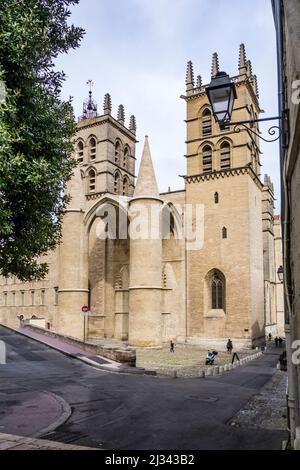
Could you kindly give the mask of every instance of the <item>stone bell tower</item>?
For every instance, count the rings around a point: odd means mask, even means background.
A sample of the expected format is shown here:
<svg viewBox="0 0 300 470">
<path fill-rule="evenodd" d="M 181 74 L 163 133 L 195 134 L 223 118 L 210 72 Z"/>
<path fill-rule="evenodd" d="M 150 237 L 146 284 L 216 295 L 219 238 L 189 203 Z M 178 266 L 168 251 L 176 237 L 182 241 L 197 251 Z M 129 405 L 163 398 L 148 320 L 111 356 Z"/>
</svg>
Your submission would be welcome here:
<svg viewBox="0 0 300 470">
<path fill-rule="evenodd" d="M 186 202 L 193 205 L 204 204 L 204 245 L 200 250 L 187 252 L 188 285 L 187 290 L 189 337 L 218 338 L 235 338 L 236 342 L 249 343 L 259 341 L 264 335 L 263 259 L 261 205 L 262 184 L 260 180 L 260 152 L 258 139 L 243 127 L 236 133 L 233 125 L 222 130 L 214 119 L 201 76 L 195 82 L 192 62 L 188 62 L 186 78 L 186 93 L 182 98 L 186 101 L 187 149 L 187 172 L 185 178 Z M 231 77 L 236 86 L 237 95 L 231 120 L 238 121 L 254 119 L 258 118 L 260 111 L 256 76 L 253 74 L 251 62 L 247 59 L 244 45 L 242 43 L 239 50 L 238 74 Z M 214 52 L 212 60 L 211 77 L 215 77 L 220 70 L 218 54 Z M 258 128 L 254 123 L 253 130 L 257 132 Z M 195 279 L 199 279 L 199 283 L 195 283 Z"/>
<path fill-rule="evenodd" d="M 110 94 L 104 96 L 103 113 L 99 115 L 96 101 L 93 100 L 91 88 L 88 97 L 83 106 L 83 115 L 78 119 L 77 130 L 74 141 L 74 156 L 78 162 L 67 188 L 67 193 L 72 197 L 64 216 L 62 241 L 59 247 L 59 262 L 58 309 L 59 307 L 58 324 L 59 332 L 79 337 L 83 335 L 83 319 L 80 314 L 82 304 L 89 304 L 91 299 L 100 305 L 97 314 L 103 316 L 104 307 L 105 271 L 105 257 L 99 256 L 93 265 L 92 249 L 100 254 L 101 250 L 95 233 L 91 234 L 89 228 L 85 224 L 86 214 L 92 212 L 99 199 L 105 195 L 130 197 L 134 190 L 135 165 L 136 123 L 134 115 L 130 117 L 128 128 L 125 124 L 125 113 L 123 104 L 119 106 L 116 118 L 112 116 L 112 107 Z M 94 330 L 93 322 L 98 325 L 99 319 L 96 314 L 89 317 L 89 329 Z"/>
</svg>

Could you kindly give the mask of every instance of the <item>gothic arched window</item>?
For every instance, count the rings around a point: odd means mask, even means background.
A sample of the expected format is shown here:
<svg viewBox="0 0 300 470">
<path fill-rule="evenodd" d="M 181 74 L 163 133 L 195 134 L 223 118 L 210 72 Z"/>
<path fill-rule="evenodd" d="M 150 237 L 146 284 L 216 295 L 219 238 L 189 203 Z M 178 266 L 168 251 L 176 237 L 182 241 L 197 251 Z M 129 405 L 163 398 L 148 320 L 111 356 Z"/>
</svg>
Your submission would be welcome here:
<svg viewBox="0 0 300 470">
<path fill-rule="evenodd" d="M 115 163 L 119 164 L 120 162 L 121 150 L 121 146 L 119 141 L 117 141 L 115 145 Z"/>
<path fill-rule="evenodd" d="M 224 227 L 222 229 L 222 237 L 223 239 L 227 239 L 227 229 L 228 228 Z"/>
<path fill-rule="evenodd" d="M 89 152 L 90 160 L 94 160 L 96 157 L 96 141 L 94 137 L 92 137 L 89 142 Z"/>
<path fill-rule="evenodd" d="M 213 277 L 211 286 L 212 302 L 212 309 L 223 309 L 224 311 L 224 283 L 220 276 L 216 273 Z"/>
<path fill-rule="evenodd" d="M 127 177 L 124 177 L 123 182 L 123 195 L 128 195 L 129 184 L 128 179 Z"/>
<path fill-rule="evenodd" d="M 214 196 L 214 200 L 215 204 L 218 204 L 219 202 L 219 193 L 217 192 L 215 192 Z"/>
<path fill-rule="evenodd" d="M 77 145 L 77 159 L 79 163 L 82 163 L 83 162 L 84 150 L 84 146 L 82 141 L 79 141 Z"/>
<path fill-rule="evenodd" d="M 226 141 L 222 143 L 220 149 L 220 168 L 221 170 L 225 169 L 229 169 L 231 166 L 231 155 L 230 144 Z"/>
<path fill-rule="evenodd" d="M 116 194 L 120 193 L 119 192 L 120 176 L 118 172 L 116 172 L 114 176 L 114 193 Z"/>
<path fill-rule="evenodd" d="M 212 148 L 208 145 L 206 145 L 203 149 L 202 156 L 203 154 L 203 172 L 211 172 L 212 170 Z"/>
<path fill-rule="evenodd" d="M 202 114 L 202 135 L 204 136 L 211 135 L 212 131 L 212 115 L 210 110 L 206 108 Z"/>
<path fill-rule="evenodd" d="M 88 177 L 89 191 L 91 192 L 95 190 L 96 184 L 96 174 L 94 169 L 90 169 L 89 174 L 88 172 Z"/>
<path fill-rule="evenodd" d="M 129 151 L 128 147 L 125 147 L 123 157 L 123 168 L 127 168 L 128 162 Z"/>
</svg>

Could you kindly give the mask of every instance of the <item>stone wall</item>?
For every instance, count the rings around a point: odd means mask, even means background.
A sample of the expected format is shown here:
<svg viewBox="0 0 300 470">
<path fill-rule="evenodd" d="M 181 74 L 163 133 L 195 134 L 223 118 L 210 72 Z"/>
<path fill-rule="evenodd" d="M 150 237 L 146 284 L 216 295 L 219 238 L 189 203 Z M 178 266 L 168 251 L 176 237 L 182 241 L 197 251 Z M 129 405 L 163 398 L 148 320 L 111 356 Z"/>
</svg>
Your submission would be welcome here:
<svg viewBox="0 0 300 470">
<path fill-rule="evenodd" d="M 299 197 L 300 191 L 300 106 L 299 102 L 300 58 L 300 9 L 299 0 L 282 0 L 281 4 L 282 8 L 281 23 L 282 21 L 283 35 L 282 80 L 285 87 L 285 101 L 284 106 L 289 112 L 289 141 L 284 156 L 285 161 L 284 176 L 288 190 L 287 199 L 289 206 L 286 216 L 285 226 L 286 230 L 285 240 L 290 242 L 290 254 L 285 261 L 285 268 L 290 274 L 291 278 L 288 283 L 290 324 L 286 325 L 288 366 L 289 386 L 288 391 L 291 435 L 292 443 L 295 439 L 295 448 L 300 449 L 300 370 L 299 365 L 293 364 L 291 358 L 292 352 L 291 348 L 293 341 L 300 339 L 300 201 Z M 280 34 L 279 26 L 276 22 L 277 34 Z"/>
<path fill-rule="evenodd" d="M 0 323 L 16 329 L 20 326 L 20 318 L 21 314 L 26 321 L 34 315 L 37 317 L 45 319 L 45 324 L 54 329 L 57 329 L 58 307 L 58 288 L 59 282 L 58 278 L 59 264 L 59 247 L 56 250 L 49 253 L 41 259 L 41 262 L 46 262 L 49 266 L 49 270 L 44 280 L 38 281 L 22 282 L 15 277 L 6 278 L 0 277 Z"/>
<path fill-rule="evenodd" d="M 99 355 L 120 363 L 130 364 L 131 366 L 135 366 L 136 360 L 136 353 L 134 349 L 128 348 L 120 348 L 108 347 L 92 344 L 94 343 L 84 342 L 78 339 L 65 335 L 53 332 L 36 326 L 30 325 L 24 325 L 24 328 L 62 341 L 68 344 L 70 344 L 86 351 L 92 352 Z"/>
</svg>

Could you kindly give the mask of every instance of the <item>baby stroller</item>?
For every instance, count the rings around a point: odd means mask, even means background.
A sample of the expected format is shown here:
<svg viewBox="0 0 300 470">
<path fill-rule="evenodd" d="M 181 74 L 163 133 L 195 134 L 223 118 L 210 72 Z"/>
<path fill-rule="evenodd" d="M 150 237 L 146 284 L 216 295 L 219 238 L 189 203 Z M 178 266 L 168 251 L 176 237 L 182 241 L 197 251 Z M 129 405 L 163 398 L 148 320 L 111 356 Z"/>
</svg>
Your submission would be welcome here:
<svg viewBox="0 0 300 470">
<path fill-rule="evenodd" d="M 208 352 L 208 353 L 205 360 L 205 365 L 213 365 L 215 359 L 218 354 L 218 352 L 216 351 L 211 351 L 213 352 Z"/>
</svg>

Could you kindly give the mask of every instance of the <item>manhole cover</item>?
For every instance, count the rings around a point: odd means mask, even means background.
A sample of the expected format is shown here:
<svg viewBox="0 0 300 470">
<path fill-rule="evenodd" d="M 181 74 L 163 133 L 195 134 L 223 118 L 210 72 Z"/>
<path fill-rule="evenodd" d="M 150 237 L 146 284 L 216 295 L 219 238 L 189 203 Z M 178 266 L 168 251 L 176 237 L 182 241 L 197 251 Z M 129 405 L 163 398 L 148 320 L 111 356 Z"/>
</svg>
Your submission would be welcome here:
<svg viewBox="0 0 300 470">
<path fill-rule="evenodd" d="M 189 395 L 184 397 L 187 399 L 194 400 L 211 403 L 217 402 L 220 399 L 217 397 L 206 396 L 196 395 Z"/>
</svg>

